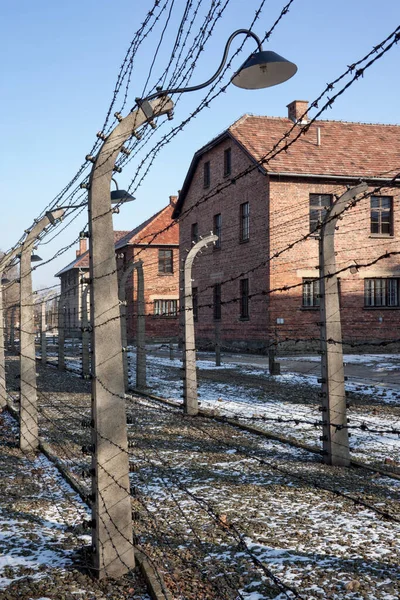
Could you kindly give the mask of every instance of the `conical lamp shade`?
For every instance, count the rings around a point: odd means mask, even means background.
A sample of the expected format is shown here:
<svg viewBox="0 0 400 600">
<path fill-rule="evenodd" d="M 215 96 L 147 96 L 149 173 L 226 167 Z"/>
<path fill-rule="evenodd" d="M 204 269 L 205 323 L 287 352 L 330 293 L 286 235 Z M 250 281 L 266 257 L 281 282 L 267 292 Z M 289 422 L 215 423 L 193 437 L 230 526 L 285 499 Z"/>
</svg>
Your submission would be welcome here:
<svg viewBox="0 0 400 600">
<path fill-rule="evenodd" d="M 111 191 L 111 202 L 112 204 L 129 202 L 135 200 L 135 199 L 128 191 L 118 189 L 116 190 Z"/>
<path fill-rule="evenodd" d="M 276 53 L 272 51 L 261 51 L 253 54 L 248 58 L 236 74 L 232 78 L 232 83 L 238 87 L 246 89 L 260 89 L 269 87 L 280 84 L 289 79 L 297 72 L 297 66 Z"/>
</svg>

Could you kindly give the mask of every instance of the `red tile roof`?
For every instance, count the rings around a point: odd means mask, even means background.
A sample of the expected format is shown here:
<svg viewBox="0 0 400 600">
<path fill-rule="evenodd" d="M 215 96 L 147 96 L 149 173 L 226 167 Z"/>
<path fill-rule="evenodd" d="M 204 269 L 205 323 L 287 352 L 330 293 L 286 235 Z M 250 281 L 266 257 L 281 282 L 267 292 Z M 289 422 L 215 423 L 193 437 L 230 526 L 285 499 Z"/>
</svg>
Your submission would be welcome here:
<svg viewBox="0 0 400 600">
<path fill-rule="evenodd" d="M 394 125 L 370 124 L 334 121 L 315 121 L 304 135 L 300 136 L 293 145 L 262 166 L 269 172 L 274 173 L 286 172 L 290 173 L 360 177 L 390 177 L 400 172 L 400 126 Z M 245 115 L 229 127 L 228 131 L 251 155 L 256 161 L 260 161 L 293 126 L 293 122 L 286 118 Z M 287 140 L 289 141 L 297 135 L 301 127 L 296 125 Z M 317 128 L 320 129 L 321 144 L 317 146 Z"/>
<path fill-rule="evenodd" d="M 294 126 L 293 122 L 287 118 L 248 115 L 247 113 L 222 133 L 196 152 L 193 158 L 181 190 L 172 218 L 176 220 L 180 215 L 198 163 L 201 157 L 228 137 L 237 142 L 255 162 L 263 161 L 264 156 L 271 159 L 267 162 L 263 162 L 261 167 L 271 174 L 299 174 L 303 175 L 348 177 L 356 179 L 378 177 L 390 179 L 400 171 L 400 125 L 369 124 L 335 121 L 315 121 L 304 134 L 300 135 L 293 145 L 277 154 L 273 147 L 282 140 L 277 149 L 294 139 L 302 129 L 301 125 Z M 319 127 L 321 145 L 317 145 L 317 131 Z"/>
</svg>

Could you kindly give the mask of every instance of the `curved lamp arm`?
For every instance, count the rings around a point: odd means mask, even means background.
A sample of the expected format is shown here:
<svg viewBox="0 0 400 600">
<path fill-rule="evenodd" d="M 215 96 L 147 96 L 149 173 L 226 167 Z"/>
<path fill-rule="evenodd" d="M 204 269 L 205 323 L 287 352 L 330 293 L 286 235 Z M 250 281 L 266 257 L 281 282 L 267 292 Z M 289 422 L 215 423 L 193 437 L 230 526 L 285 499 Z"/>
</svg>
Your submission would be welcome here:
<svg viewBox="0 0 400 600">
<path fill-rule="evenodd" d="M 258 36 L 251 31 L 246 29 L 239 29 L 232 33 L 227 41 L 221 63 L 213 76 L 204 83 L 194 86 L 182 88 L 174 88 L 163 90 L 159 90 L 152 94 L 142 99 L 136 97 L 136 101 L 139 106 L 143 101 L 148 101 L 157 97 L 177 93 L 196 91 L 208 86 L 220 75 L 226 62 L 230 46 L 235 37 L 240 34 L 244 34 L 249 37 L 253 37 L 258 46 L 258 50 L 262 53 L 262 45 Z"/>
</svg>

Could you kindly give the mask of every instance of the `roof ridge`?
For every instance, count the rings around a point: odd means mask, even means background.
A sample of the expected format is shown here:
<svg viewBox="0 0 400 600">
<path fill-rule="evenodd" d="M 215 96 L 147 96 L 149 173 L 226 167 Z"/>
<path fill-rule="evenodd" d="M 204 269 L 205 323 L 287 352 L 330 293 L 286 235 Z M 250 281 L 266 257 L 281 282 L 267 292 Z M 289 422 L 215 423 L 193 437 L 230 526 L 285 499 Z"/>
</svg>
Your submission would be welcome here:
<svg viewBox="0 0 400 600">
<path fill-rule="evenodd" d="M 386 123 L 372 122 L 354 121 L 350 121 L 330 119 L 317 119 L 310 125 L 316 124 L 331 123 L 350 124 L 352 125 L 369 126 L 396 127 L 400 127 L 400 123 Z M 277 121 L 275 120 L 287 121 L 293 124 L 293 121 L 287 117 L 278 116 L 262 115 L 258 115 L 250 113 L 246 113 L 231 124 L 228 128 L 229 131 L 232 128 L 236 127 L 244 121 L 249 118 L 263 119 L 272 120 Z"/>
</svg>

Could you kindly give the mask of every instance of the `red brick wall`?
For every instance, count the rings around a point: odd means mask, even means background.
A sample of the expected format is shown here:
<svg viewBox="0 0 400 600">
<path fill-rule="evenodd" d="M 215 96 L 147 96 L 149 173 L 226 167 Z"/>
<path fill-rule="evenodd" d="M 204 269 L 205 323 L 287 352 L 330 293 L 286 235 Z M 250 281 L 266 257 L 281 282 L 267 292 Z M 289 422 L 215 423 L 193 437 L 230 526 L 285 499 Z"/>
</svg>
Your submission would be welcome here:
<svg viewBox="0 0 400 600">
<path fill-rule="evenodd" d="M 154 315 L 154 299 L 179 299 L 178 287 L 179 275 L 179 225 L 171 220 L 173 206 L 169 206 L 159 215 L 142 231 L 135 237 L 132 244 L 120 249 L 119 253 L 126 253 L 126 264 L 139 260 L 143 260 L 144 285 L 145 291 L 146 329 L 146 339 L 150 341 L 165 341 L 178 337 L 178 317 L 160 317 Z M 135 270 L 126 287 L 127 307 L 127 321 L 128 341 L 135 340 L 136 330 L 137 306 L 137 275 Z M 173 249 L 173 274 L 159 274 L 158 269 L 158 249 Z"/>
<path fill-rule="evenodd" d="M 319 339 L 319 309 L 302 309 L 302 278 L 311 276 L 318 263 L 318 239 L 309 238 L 287 250 L 278 257 L 271 260 L 271 290 L 288 286 L 298 286 L 286 291 L 279 291 L 271 293 L 271 325 L 274 329 L 274 335 L 278 341 Z M 398 338 L 395 330 L 387 326 L 388 322 L 400 324 L 400 312 L 396 309 L 369 309 L 364 307 L 364 277 L 400 276 L 398 257 L 380 260 L 375 266 L 359 270 L 358 274 L 352 274 L 347 270 L 340 274 L 340 297 L 343 340 L 355 342 Z M 272 181 L 270 187 L 271 217 L 270 233 L 271 245 L 271 256 L 285 248 L 309 232 L 309 193 L 325 193 L 341 195 L 347 188 L 339 183 L 320 184 L 301 179 L 294 181 Z M 376 237 L 370 235 L 370 199 L 364 199 L 344 214 L 335 233 L 336 266 L 338 271 L 356 262 L 360 264 L 371 262 L 387 251 L 395 250 L 400 232 L 399 196 L 395 190 L 382 190 L 378 194 L 394 196 L 394 237 Z M 276 318 L 284 318 L 284 324 L 277 324 Z"/>
<path fill-rule="evenodd" d="M 240 273 L 248 271 L 268 253 L 267 226 L 268 212 L 267 208 L 268 192 L 266 177 L 257 170 L 206 201 L 195 207 L 196 203 L 214 190 L 217 183 L 228 181 L 251 164 L 250 160 L 232 140 L 226 140 L 203 156 L 198 165 L 180 217 L 180 253 L 183 261 L 191 247 L 191 224 L 197 222 L 199 235 L 206 236 L 213 228 L 213 216 L 221 212 L 222 218 L 221 249 L 208 248 L 195 258 L 193 269 L 193 286 L 198 288 L 199 319 L 195 326 L 197 343 L 203 347 L 214 344 L 216 326 L 220 326 L 222 345 L 232 344 L 242 347 L 262 345 L 265 340 L 267 325 L 266 301 L 264 296 L 256 295 L 250 302 L 250 320 L 240 320 L 239 287 Z M 239 225 L 240 203 L 249 202 L 250 208 L 250 241 L 245 243 L 239 243 Z M 250 294 L 257 294 L 266 288 L 268 268 L 263 266 L 248 275 Z M 215 321 L 213 317 L 213 284 L 222 283 L 222 312 L 221 321 Z M 224 179 L 224 150 L 230 147 L 232 155 L 232 174 Z M 203 179 L 203 164 L 210 160 L 211 182 L 210 188 L 204 190 Z"/>
<path fill-rule="evenodd" d="M 222 246 L 220 250 L 207 249 L 196 257 L 193 268 L 193 287 L 198 287 L 199 319 L 195 327 L 198 347 L 211 346 L 215 340 L 216 323 L 213 318 L 213 304 L 212 285 L 222 282 L 222 319 L 217 324 L 220 328 L 222 344 L 244 349 L 266 348 L 270 340 L 276 340 L 290 351 L 307 346 L 317 347 L 320 331 L 317 323 L 320 319 L 318 309 L 303 309 L 302 304 L 302 277 L 318 276 L 318 239 L 313 238 L 297 243 L 309 230 L 309 193 L 341 194 L 348 188 L 334 181 L 324 184 L 306 179 L 270 179 L 256 170 L 206 201 L 202 201 L 206 195 L 211 195 L 217 184 L 226 181 L 223 174 L 224 149 L 232 147 L 232 177 L 252 164 L 244 151 L 231 140 L 225 140 L 201 156 L 186 197 L 180 221 L 180 253 L 183 260 L 191 246 L 191 224 L 197 222 L 199 235 L 207 235 L 213 228 L 213 214 L 222 213 Z M 400 277 L 399 258 L 394 256 L 353 274 L 346 270 L 340 277 L 343 338 L 349 342 L 365 342 L 399 338 L 400 309 L 369 309 L 364 307 L 364 277 Z M 396 250 L 400 233 L 399 195 L 397 190 L 382 190 L 378 194 L 394 196 L 394 236 L 382 238 L 370 235 L 370 199 L 364 199 L 344 215 L 335 234 L 335 245 L 338 270 L 356 262 L 360 264 L 371 262 L 387 251 Z M 240 321 L 239 285 L 240 273 L 249 271 L 250 300 L 250 320 Z M 250 204 L 250 242 L 239 244 L 239 205 L 247 200 Z M 211 174 L 211 185 L 208 190 L 203 188 L 203 164 L 210 160 Z M 277 318 L 285 320 L 283 324 L 277 324 Z M 285 286 L 290 289 L 277 292 Z"/>
</svg>

